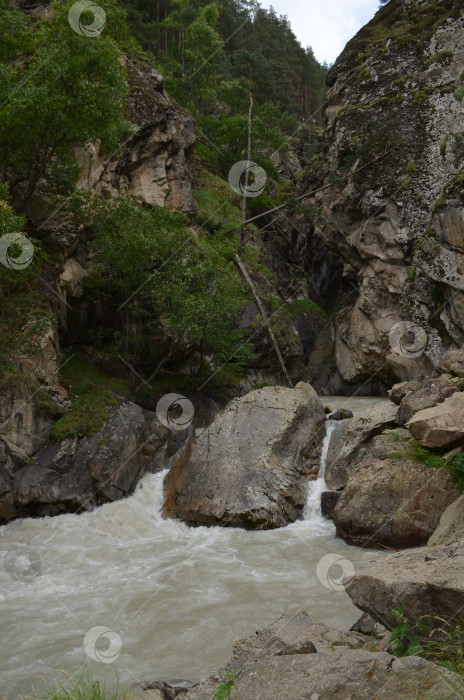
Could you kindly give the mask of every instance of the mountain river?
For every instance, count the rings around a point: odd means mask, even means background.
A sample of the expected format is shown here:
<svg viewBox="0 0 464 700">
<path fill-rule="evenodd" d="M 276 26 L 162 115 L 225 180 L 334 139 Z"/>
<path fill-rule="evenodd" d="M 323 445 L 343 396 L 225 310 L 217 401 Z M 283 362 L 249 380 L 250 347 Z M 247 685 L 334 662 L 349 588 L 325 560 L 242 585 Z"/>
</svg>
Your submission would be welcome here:
<svg viewBox="0 0 464 700">
<path fill-rule="evenodd" d="M 19 520 L 0 528 L 0 698 L 9 700 L 42 694 L 47 687 L 66 680 L 63 671 L 75 678 L 87 670 L 97 679 L 105 680 L 109 688 L 126 687 L 150 679 L 199 681 L 225 662 L 231 654 L 234 642 L 272 621 L 282 613 L 303 609 L 316 619 L 339 629 L 347 629 L 360 616 L 340 582 L 340 576 L 384 553 L 349 546 L 335 536 L 334 524 L 320 515 L 320 494 L 326 489 L 323 473 L 330 434 L 335 423 L 328 421 L 319 478 L 309 483 L 305 519 L 275 531 L 255 532 L 215 527 L 190 528 L 181 522 L 161 519 L 162 484 L 165 473 L 146 474 L 131 497 L 84 514 Z M 358 413 L 380 399 L 324 397 L 335 408 L 344 406 Z"/>
</svg>

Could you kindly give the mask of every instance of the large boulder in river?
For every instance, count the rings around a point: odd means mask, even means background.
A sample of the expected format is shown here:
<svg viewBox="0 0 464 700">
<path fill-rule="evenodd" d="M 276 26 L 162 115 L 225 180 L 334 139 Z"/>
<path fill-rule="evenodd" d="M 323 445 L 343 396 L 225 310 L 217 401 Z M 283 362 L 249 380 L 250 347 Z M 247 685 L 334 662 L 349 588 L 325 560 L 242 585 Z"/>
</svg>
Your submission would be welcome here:
<svg viewBox="0 0 464 700">
<path fill-rule="evenodd" d="M 464 393 L 457 392 L 437 405 L 417 412 L 408 422 L 406 426 L 413 437 L 423 446 L 433 448 L 445 448 L 450 449 L 464 444 Z"/>
<path fill-rule="evenodd" d="M 351 471 L 362 458 L 359 454 L 365 446 L 374 436 L 378 435 L 386 428 L 394 426 L 394 421 L 397 408 L 393 403 L 383 400 L 349 421 L 338 444 L 336 453 L 331 452 L 326 466 L 325 479 L 330 489 L 339 490 L 346 485 Z M 331 454 L 334 458 L 332 462 L 330 458 Z"/>
<path fill-rule="evenodd" d="M 366 547 L 378 547 L 383 545 L 396 548 L 406 548 L 425 544 L 438 525 L 441 514 L 458 497 L 458 492 L 449 474 L 444 469 L 433 469 L 421 463 L 405 459 L 381 460 L 374 458 L 360 464 L 351 474 L 344 490 L 334 509 L 333 519 L 337 529 L 337 534 L 350 544 Z"/>
<path fill-rule="evenodd" d="M 464 539 L 450 545 L 414 549 L 379 559 L 357 570 L 346 589 L 354 604 L 383 625 L 390 626 L 389 620 L 392 610 L 404 606 L 404 614 L 412 626 L 424 616 L 438 616 L 458 622 L 463 617 L 464 603 Z M 451 697 L 445 694 L 441 697 Z M 424 621 L 429 624 L 429 620 Z"/>
<path fill-rule="evenodd" d="M 181 693 L 184 700 L 204 700 L 219 696 L 218 690 L 225 681 L 232 678 L 227 696 L 232 700 L 346 700 L 375 698 L 389 700 L 422 700 L 426 698 L 444 698 L 458 700 L 460 693 L 453 691 L 462 677 L 419 657 L 397 659 L 388 653 L 369 651 L 363 647 L 369 637 L 358 632 L 340 632 L 312 620 L 303 612 L 295 612 L 286 615 L 234 646 L 233 656 L 225 666 L 214 673 L 206 680 Z M 143 688 L 160 687 L 158 683 L 144 684 Z"/>
<path fill-rule="evenodd" d="M 218 525 L 256 529 L 268 529 L 284 526 L 302 517 L 306 499 L 307 481 L 312 468 L 318 463 L 325 429 L 325 415 L 323 406 L 313 388 L 309 384 L 299 383 L 294 390 L 280 387 L 265 387 L 233 400 L 187 448 L 168 473 L 164 483 L 165 498 L 164 513 L 167 517 L 179 518 L 191 525 Z"/>
</svg>

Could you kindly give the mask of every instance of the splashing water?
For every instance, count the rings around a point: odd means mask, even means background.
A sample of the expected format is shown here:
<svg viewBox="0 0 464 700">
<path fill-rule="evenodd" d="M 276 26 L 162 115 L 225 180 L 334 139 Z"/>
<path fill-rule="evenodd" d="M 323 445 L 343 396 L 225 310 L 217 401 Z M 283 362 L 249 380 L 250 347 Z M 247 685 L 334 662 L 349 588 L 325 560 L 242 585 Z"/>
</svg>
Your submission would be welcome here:
<svg viewBox="0 0 464 700">
<path fill-rule="evenodd" d="M 42 693 L 45 687 L 64 680 L 60 668 L 77 675 L 87 667 L 96 679 L 105 680 L 110 688 L 129 686 L 143 680 L 185 678 L 193 682 L 207 676 L 230 656 L 234 642 L 286 612 L 304 609 L 315 618 L 339 629 L 347 629 L 360 615 L 345 592 L 324 587 L 316 575 L 317 564 L 327 553 L 335 553 L 358 565 L 379 557 L 382 553 L 354 548 L 335 538 L 335 526 L 320 514 L 320 495 L 326 487 L 323 476 L 333 424 L 329 423 L 323 447 L 320 477 L 309 485 L 305 519 L 278 530 L 257 532 L 211 527 L 188 528 L 184 523 L 161 518 L 163 473 L 145 475 L 132 496 L 81 515 L 68 514 L 52 518 L 18 520 L 0 529 L 0 618 L 2 622 L 2 643 L 0 649 L 0 697 L 15 700 L 19 694 Z M 14 568 L 11 563 L 17 547 L 22 547 Z M 26 555 L 31 549 L 34 554 L 30 569 Z"/>
</svg>

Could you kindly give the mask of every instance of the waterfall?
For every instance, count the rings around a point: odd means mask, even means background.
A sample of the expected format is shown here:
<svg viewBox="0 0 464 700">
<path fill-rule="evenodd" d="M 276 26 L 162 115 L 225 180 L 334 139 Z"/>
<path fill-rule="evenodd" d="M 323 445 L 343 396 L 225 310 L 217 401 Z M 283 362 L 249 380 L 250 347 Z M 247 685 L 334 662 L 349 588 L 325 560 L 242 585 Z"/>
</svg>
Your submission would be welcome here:
<svg viewBox="0 0 464 700">
<path fill-rule="evenodd" d="M 322 445 L 320 463 L 320 467 L 317 479 L 310 482 L 308 486 L 308 491 L 307 500 L 304 512 L 304 518 L 307 520 L 319 520 L 322 518 L 321 511 L 321 494 L 328 489 L 324 478 L 329 447 L 332 435 L 338 424 L 334 421 L 326 421 L 326 433 Z"/>
</svg>

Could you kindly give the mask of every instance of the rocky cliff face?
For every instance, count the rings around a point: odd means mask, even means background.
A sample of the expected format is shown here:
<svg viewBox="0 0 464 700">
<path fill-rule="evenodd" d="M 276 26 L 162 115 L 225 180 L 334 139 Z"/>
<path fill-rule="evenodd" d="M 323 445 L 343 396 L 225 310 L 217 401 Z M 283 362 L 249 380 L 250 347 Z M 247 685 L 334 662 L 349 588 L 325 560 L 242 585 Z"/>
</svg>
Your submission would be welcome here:
<svg viewBox="0 0 464 700">
<path fill-rule="evenodd" d="M 405 13 L 401 1 L 391 0 L 349 43 L 328 75 L 327 124 L 324 149 L 319 163 L 324 173 L 323 185 L 333 181 L 335 186 L 320 193 L 311 203 L 317 211 L 313 236 L 322 250 L 328 249 L 327 266 L 342 273 L 332 291 L 338 294 L 341 307 L 332 326 L 315 340 L 309 363 L 320 389 L 346 390 L 364 385 L 363 393 L 398 379 L 409 380 L 431 371 L 452 347 L 461 345 L 464 338 L 464 278 L 463 257 L 464 235 L 464 108 L 464 17 L 461 2 L 449 0 L 407 0 Z M 306 261 L 311 276 L 321 277 L 321 261 Z"/>
<path fill-rule="evenodd" d="M 164 206 L 194 214 L 198 208 L 192 194 L 190 176 L 187 165 L 192 148 L 195 142 L 195 123 L 192 116 L 180 108 L 169 98 L 163 87 L 163 77 L 156 69 L 145 62 L 123 57 L 122 61 L 127 71 L 130 88 L 128 107 L 129 118 L 135 134 L 121 145 L 117 152 L 108 156 L 100 152 L 99 145 L 94 143 L 83 145 L 75 150 L 82 169 L 80 186 L 94 191 L 99 196 L 114 196 L 124 190 L 134 195 L 140 202 L 149 205 Z"/>
</svg>

